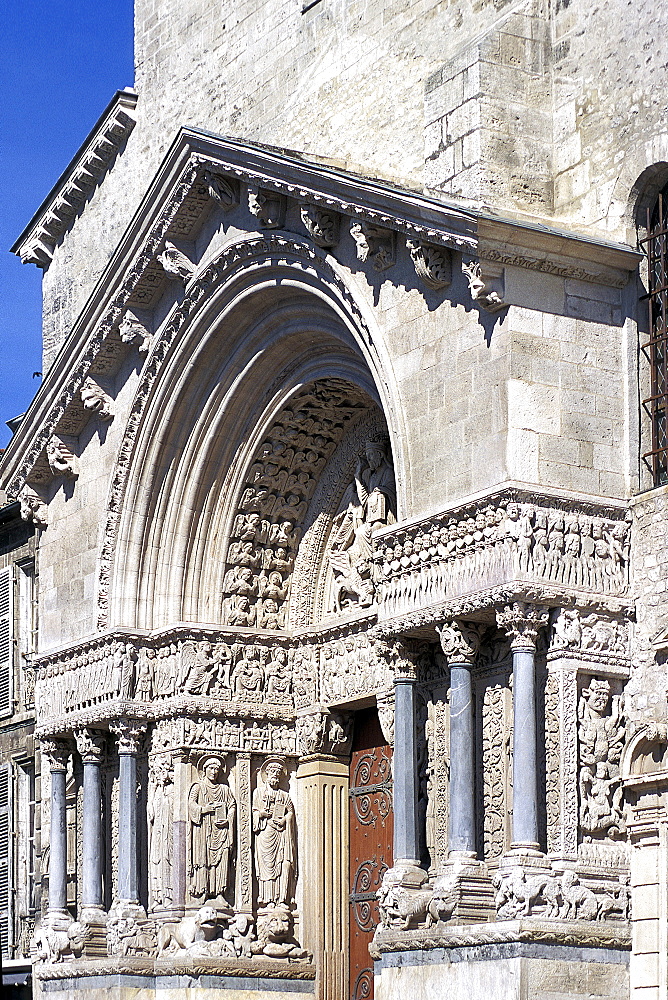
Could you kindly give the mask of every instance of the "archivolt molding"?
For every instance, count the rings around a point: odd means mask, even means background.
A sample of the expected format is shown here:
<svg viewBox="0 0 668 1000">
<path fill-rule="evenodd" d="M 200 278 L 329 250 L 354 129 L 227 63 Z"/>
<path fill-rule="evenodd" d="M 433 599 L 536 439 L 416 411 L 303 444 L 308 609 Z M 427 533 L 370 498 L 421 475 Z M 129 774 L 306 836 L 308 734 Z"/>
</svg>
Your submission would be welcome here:
<svg viewBox="0 0 668 1000">
<path fill-rule="evenodd" d="M 138 387 L 127 424 L 109 494 L 108 513 L 100 559 L 99 580 L 99 625 L 104 628 L 108 619 L 108 599 L 111 565 L 116 547 L 118 527 L 138 436 L 147 406 L 170 349 L 185 327 L 207 308 L 215 291 L 224 284 L 230 284 L 238 274 L 246 274 L 255 287 L 260 284 L 262 269 L 274 270 L 278 266 L 295 267 L 295 277 L 302 283 L 305 275 L 311 275 L 328 303 L 334 306 L 339 315 L 348 317 L 346 326 L 355 330 L 365 346 L 365 353 L 373 349 L 373 338 L 349 291 L 321 254 L 304 242 L 273 233 L 248 238 L 228 246 L 187 286 L 185 295 L 174 311 L 163 329 L 155 338 Z M 378 359 L 369 357 L 372 367 L 378 371 Z"/>
</svg>

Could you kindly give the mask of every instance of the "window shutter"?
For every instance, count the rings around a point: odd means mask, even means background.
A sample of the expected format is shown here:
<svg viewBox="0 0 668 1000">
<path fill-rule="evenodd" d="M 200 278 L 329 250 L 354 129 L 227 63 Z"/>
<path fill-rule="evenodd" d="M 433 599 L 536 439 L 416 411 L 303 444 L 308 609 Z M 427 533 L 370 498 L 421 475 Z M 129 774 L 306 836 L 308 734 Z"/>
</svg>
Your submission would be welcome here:
<svg viewBox="0 0 668 1000">
<path fill-rule="evenodd" d="M 13 590 L 13 566 L 0 570 L 0 716 L 11 714 L 13 709 L 13 680 L 14 668 L 13 659 L 14 641 Z"/>
<path fill-rule="evenodd" d="M 9 958 L 10 932 L 10 918 L 12 862 L 11 847 L 11 764 L 2 764 L 0 768 L 0 946 L 3 958 Z"/>
</svg>

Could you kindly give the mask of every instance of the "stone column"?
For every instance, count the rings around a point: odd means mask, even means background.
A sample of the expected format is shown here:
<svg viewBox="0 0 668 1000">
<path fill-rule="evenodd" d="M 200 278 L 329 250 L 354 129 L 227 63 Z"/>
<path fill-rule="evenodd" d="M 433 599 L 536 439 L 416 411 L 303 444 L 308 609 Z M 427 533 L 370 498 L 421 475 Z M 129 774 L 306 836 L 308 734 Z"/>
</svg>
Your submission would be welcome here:
<svg viewBox="0 0 668 1000">
<path fill-rule="evenodd" d="M 452 900 L 451 920 L 460 923 L 486 922 L 492 909 L 493 890 L 484 864 L 478 860 L 476 848 L 474 691 L 472 673 L 480 645 L 481 628 L 473 623 L 458 622 L 445 625 L 439 632 L 441 647 L 450 667 L 449 758 L 450 771 L 449 799 L 448 859 L 435 884 L 436 897 L 442 892 Z"/>
<path fill-rule="evenodd" d="M 547 624 L 548 614 L 546 609 L 523 602 L 516 602 L 497 613 L 497 622 L 501 628 L 505 629 L 510 639 L 513 658 L 513 816 L 511 852 L 537 855 L 541 853 L 538 838 L 538 792 L 535 675 L 535 654 L 538 631 Z"/>
<path fill-rule="evenodd" d="M 415 651 L 409 643 L 397 641 L 386 647 L 385 654 L 391 661 L 394 669 L 394 742 L 393 765 L 394 855 L 393 868 L 386 873 L 383 884 L 401 885 L 409 889 L 420 888 L 429 876 L 420 866 L 420 838 L 418 804 L 419 782 L 418 766 L 416 694 L 417 675 Z"/>
<path fill-rule="evenodd" d="M 302 945 L 315 955 L 319 971 L 317 983 L 317 1000 L 338 1000 L 346 994 L 348 986 L 348 923 L 349 809 L 348 805 L 350 733 L 351 727 L 347 721 L 328 713 L 314 713 L 297 720 L 302 755 L 297 773 L 303 807 L 302 816 L 303 848 L 301 867 L 306 887 L 301 938 Z"/>
<path fill-rule="evenodd" d="M 474 763 L 475 759 L 474 702 L 472 679 L 472 668 L 480 643 L 480 634 L 476 626 L 462 623 L 447 625 L 439 630 L 441 646 L 450 667 L 450 795 L 448 843 L 450 856 L 476 859 L 475 796 L 475 780 Z"/>
<path fill-rule="evenodd" d="M 88 923 L 104 922 L 102 877 L 103 869 L 103 857 L 101 798 L 101 766 L 104 756 L 104 738 L 100 735 L 86 728 L 75 733 L 76 744 L 83 763 L 83 816 L 82 831 L 83 835 L 82 884 L 82 919 Z"/>
<path fill-rule="evenodd" d="M 121 720 L 110 725 L 110 729 L 118 736 L 119 774 L 119 830 L 118 883 L 117 898 L 120 903 L 125 904 L 135 910 L 143 910 L 139 903 L 138 866 L 137 849 L 137 772 L 136 759 L 141 742 L 146 730 L 146 724 L 130 720 Z"/>
<path fill-rule="evenodd" d="M 66 743 L 58 740 L 40 740 L 42 759 L 48 762 L 51 780 L 51 804 L 49 876 L 49 896 L 48 919 L 51 926 L 67 925 L 72 921 L 67 909 L 67 834 L 66 811 L 66 780 L 67 762 L 70 751 Z"/>
</svg>

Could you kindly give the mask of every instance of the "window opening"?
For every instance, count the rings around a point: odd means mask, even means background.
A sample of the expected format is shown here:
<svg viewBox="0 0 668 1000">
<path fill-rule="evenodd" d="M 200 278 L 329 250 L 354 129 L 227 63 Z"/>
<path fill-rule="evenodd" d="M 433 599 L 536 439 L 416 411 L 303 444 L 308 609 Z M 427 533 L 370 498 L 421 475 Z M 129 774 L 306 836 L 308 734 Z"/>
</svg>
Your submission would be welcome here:
<svg viewBox="0 0 668 1000">
<path fill-rule="evenodd" d="M 647 210 L 647 237 L 640 241 L 647 254 L 648 270 L 649 340 L 642 346 L 650 365 L 650 395 L 642 401 L 649 416 L 651 424 L 651 449 L 642 456 L 651 468 L 655 487 L 668 483 L 668 243 L 668 183 L 660 193 L 654 207 Z"/>
</svg>

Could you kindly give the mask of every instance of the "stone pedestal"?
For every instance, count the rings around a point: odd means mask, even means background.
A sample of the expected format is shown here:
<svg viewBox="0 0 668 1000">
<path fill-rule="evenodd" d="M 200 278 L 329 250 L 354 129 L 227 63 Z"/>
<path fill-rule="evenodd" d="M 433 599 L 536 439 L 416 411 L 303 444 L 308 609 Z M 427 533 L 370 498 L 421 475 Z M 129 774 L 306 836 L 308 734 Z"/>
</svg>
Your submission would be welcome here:
<svg viewBox="0 0 668 1000">
<path fill-rule="evenodd" d="M 348 972 L 348 844 L 349 826 L 348 803 L 349 768 L 347 763 L 329 756 L 314 756 L 302 761 L 297 772 L 302 807 L 303 843 L 300 867 L 306 890 L 304 894 L 303 927 L 301 931 L 302 945 L 314 955 L 318 972 L 316 986 L 317 1000 L 337 1000 L 346 995 Z"/>
</svg>

